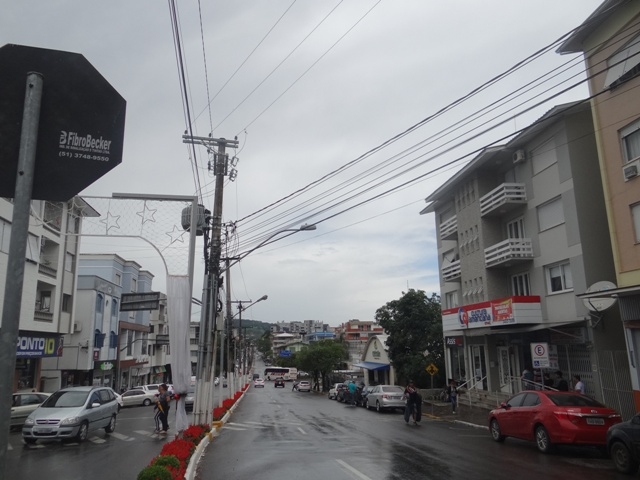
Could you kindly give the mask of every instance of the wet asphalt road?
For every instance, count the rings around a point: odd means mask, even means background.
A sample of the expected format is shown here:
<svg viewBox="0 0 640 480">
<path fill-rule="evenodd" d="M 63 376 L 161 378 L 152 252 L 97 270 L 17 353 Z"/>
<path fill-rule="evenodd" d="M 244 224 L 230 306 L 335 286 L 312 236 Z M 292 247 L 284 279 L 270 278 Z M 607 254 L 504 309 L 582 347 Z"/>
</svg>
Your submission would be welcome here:
<svg viewBox="0 0 640 480">
<path fill-rule="evenodd" d="M 273 382 L 267 382 L 264 389 L 251 387 L 217 438 L 208 447 L 198 466 L 198 479 L 268 480 L 299 479 L 305 480 L 350 479 L 362 480 L 465 479 L 505 479 L 530 480 L 552 479 L 573 480 L 630 478 L 616 472 L 611 462 L 603 458 L 593 449 L 561 448 L 558 453 L 547 455 L 539 453 L 534 444 L 510 439 L 503 444 L 495 443 L 490 437 L 488 431 L 440 420 L 424 418 L 421 426 L 406 425 L 400 412 L 379 413 L 339 403 L 319 394 L 291 392 L 291 383 L 284 389 L 274 387 Z"/>
</svg>

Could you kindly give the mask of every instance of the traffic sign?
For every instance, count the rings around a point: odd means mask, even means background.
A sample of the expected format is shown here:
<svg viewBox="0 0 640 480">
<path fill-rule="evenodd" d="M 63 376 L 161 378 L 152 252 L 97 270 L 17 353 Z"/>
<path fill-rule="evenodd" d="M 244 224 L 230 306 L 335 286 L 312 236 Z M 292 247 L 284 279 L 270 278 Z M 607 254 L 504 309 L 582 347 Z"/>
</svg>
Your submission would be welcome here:
<svg viewBox="0 0 640 480">
<path fill-rule="evenodd" d="M 550 365 L 549 352 L 549 348 L 548 343 L 544 342 L 540 342 L 536 343 L 531 343 L 530 345 L 531 349 L 532 363 L 533 368 L 548 368 Z"/>
<path fill-rule="evenodd" d="M 426 372 L 433 376 L 438 373 L 438 369 L 435 364 L 431 363 L 425 368 Z"/>
</svg>

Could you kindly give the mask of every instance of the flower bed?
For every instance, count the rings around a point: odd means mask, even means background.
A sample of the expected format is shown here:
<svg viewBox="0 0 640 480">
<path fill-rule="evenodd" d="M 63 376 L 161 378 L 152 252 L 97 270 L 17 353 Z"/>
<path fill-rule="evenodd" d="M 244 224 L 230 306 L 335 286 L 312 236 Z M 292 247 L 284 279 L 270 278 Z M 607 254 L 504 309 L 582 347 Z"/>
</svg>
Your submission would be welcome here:
<svg viewBox="0 0 640 480">
<path fill-rule="evenodd" d="M 184 479 L 190 459 L 201 440 L 210 432 L 211 428 L 209 425 L 190 425 L 180 436 L 173 440 L 164 444 L 160 454 L 151 461 L 149 465 L 138 474 L 137 480 L 180 480 Z M 233 398 L 223 400 L 223 406 L 213 408 L 213 421 L 220 421 L 228 411 L 242 395 L 242 391 L 235 393 Z"/>
<path fill-rule="evenodd" d="M 200 441 L 207 435 L 210 430 L 209 425 L 191 425 L 182 432 L 182 436 L 164 444 L 160 454 L 151 461 L 149 465 L 138 474 L 137 480 L 182 480 L 185 476 L 189 461 Z"/>
</svg>

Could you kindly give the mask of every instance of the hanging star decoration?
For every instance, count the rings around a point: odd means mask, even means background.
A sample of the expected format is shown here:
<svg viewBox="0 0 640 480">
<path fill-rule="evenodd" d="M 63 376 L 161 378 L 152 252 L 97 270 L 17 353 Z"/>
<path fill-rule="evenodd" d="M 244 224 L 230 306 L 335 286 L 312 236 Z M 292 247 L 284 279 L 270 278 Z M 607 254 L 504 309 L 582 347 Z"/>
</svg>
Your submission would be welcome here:
<svg viewBox="0 0 640 480">
<path fill-rule="evenodd" d="M 144 225 L 147 221 L 152 222 L 156 222 L 154 216 L 157 211 L 157 209 L 152 209 L 148 208 L 146 201 L 144 204 L 143 210 L 135 213 L 142 218 L 142 223 L 143 227 Z"/>
<path fill-rule="evenodd" d="M 115 229 L 120 229 L 120 227 L 118 223 L 120 216 L 121 215 L 112 215 L 110 211 L 107 212 L 107 217 L 101 220 L 100 219 L 100 223 L 104 223 L 105 225 L 105 234 L 109 236 L 109 233 L 110 229 L 114 228 Z"/>
<path fill-rule="evenodd" d="M 171 244 L 177 241 L 184 242 L 183 238 L 181 237 L 184 235 L 185 231 L 181 229 L 176 225 L 174 225 L 173 230 L 170 232 L 165 233 L 170 236 L 171 240 L 170 244 Z"/>
</svg>

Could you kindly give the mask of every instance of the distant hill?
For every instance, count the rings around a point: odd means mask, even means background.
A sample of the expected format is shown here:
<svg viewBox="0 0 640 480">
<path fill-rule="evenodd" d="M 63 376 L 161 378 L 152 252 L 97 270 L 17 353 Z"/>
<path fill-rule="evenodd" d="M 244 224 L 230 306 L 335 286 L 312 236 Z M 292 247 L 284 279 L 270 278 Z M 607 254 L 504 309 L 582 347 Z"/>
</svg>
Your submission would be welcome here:
<svg viewBox="0 0 640 480">
<path fill-rule="evenodd" d="M 270 330 L 271 324 L 269 323 L 253 320 L 249 320 L 242 318 L 242 328 L 245 334 L 248 339 L 258 339 L 263 336 L 265 332 L 269 332 Z M 238 318 L 233 319 L 233 323 L 232 327 L 237 330 L 240 326 L 240 322 Z"/>
</svg>

